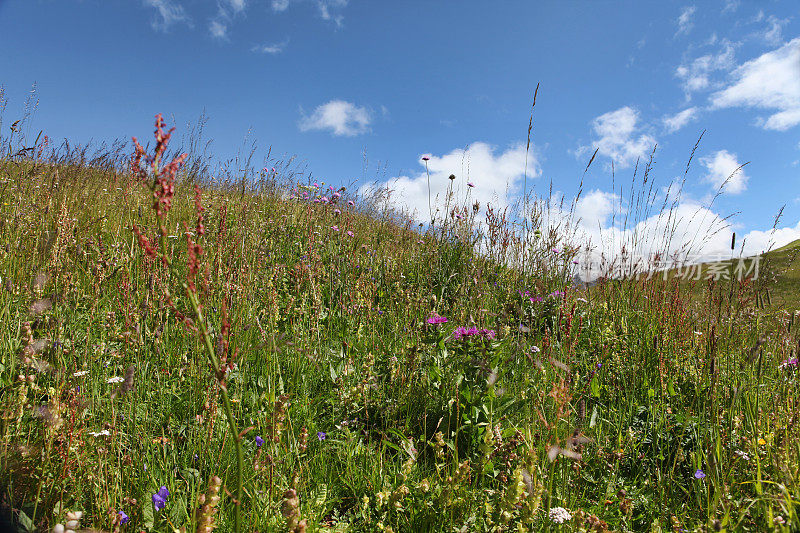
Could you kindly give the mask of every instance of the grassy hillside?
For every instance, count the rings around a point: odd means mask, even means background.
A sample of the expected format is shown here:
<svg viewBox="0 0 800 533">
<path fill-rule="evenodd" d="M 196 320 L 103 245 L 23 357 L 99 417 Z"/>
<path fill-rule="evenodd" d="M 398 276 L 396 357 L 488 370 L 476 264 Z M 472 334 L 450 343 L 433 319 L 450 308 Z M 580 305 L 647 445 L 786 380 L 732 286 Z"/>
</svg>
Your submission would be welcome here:
<svg viewBox="0 0 800 533">
<path fill-rule="evenodd" d="M 331 183 L 286 187 L 278 173 L 265 169 L 251 186 L 196 185 L 179 162 L 160 156 L 161 136 L 152 166 L 143 152 L 125 172 L 101 158 L 91 165 L 67 159 L 4 159 L 0 165 L 0 503 L 24 529 L 45 531 L 71 520 L 106 531 L 233 531 L 317 531 L 577 531 L 786 530 L 799 527 L 800 468 L 797 417 L 797 321 L 795 315 L 759 306 L 756 286 L 746 281 L 696 297 L 688 285 L 655 277 L 627 284 L 601 283 L 586 290 L 570 287 L 570 255 L 547 241 L 526 249 L 525 270 L 504 268 L 519 242 L 511 224 L 492 214 L 482 254 L 473 252 L 471 224 L 480 207 L 425 235 Z"/>
</svg>

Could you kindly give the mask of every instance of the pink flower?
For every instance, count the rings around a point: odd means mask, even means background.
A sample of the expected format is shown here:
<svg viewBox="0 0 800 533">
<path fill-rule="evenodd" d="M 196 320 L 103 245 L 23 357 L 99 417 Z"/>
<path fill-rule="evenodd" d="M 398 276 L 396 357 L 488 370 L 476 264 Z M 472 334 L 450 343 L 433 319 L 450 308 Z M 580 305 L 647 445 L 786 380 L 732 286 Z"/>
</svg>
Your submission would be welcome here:
<svg viewBox="0 0 800 533">
<path fill-rule="evenodd" d="M 349 237 L 353 237 L 354 235 L 355 234 L 351 231 L 349 229 L 346 233 Z"/>
<path fill-rule="evenodd" d="M 354 206 L 354 201 L 350 200 L 348 201 L 348 205 L 353 206 Z"/>
<path fill-rule="evenodd" d="M 338 209 L 334 209 L 333 213 L 336 215 L 342 214 L 341 213 L 341 211 L 337 208 Z"/>
<path fill-rule="evenodd" d="M 429 324 L 436 325 L 437 325 L 448 322 L 448 320 L 446 317 L 438 315 L 434 315 L 430 317 L 425 321 Z"/>
<path fill-rule="evenodd" d="M 339 230 L 338 226 L 334 225 L 335 226 L 331 226 L 331 229 L 338 232 Z"/>
</svg>

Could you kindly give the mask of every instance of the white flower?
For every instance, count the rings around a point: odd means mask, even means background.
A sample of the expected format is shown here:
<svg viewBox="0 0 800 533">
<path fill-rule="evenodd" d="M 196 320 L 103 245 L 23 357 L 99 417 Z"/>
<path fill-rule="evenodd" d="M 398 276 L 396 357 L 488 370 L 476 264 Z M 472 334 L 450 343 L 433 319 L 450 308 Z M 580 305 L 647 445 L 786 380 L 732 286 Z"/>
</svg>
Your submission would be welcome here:
<svg viewBox="0 0 800 533">
<path fill-rule="evenodd" d="M 555 507 L 550 509 L 549 513 L 549 517 L 551 521 L 557 524 L 560 524 L 571 520 L 572 516 L 568 510 L 564 508 L 560 507 Z"/>
<path fill-rule="evenodd" d="M 746 453 L 740 450 L 737 450 L 733 453 L 743 459 L 745 461 L 749 461 L 750 459 L 749 455 Z"/>
<path fill-rule="evenodd" d="M 90 372 L 87 370 L 82 370 L 84 371 L 80 371 L 73 373 L 74 378 L 75 377 L 81 377 L 86 375 Z"/>
<path fill-rule="evenodd" d="M 116 383 L 120 383 L 124 381 L 124 379 L 123 377 L 115 376 L 117 377 L 112 377 L 107 380 L 107 383 L 111 384 Z"/>
<path fill-rule="evenodd" d="M 103 430 L 99 432 L 89 432 L 93 437 L 106 436 L 110 436 L 110 434 L 109 430 Z"/>
</svg>

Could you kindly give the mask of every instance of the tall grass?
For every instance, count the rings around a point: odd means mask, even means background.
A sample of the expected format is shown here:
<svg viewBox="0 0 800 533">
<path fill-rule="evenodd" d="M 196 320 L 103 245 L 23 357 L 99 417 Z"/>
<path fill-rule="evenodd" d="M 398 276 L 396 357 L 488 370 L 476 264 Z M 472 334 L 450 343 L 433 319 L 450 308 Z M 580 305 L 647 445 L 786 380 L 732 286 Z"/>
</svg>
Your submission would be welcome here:
<svg viewBox="0 0 800 533">
<path fill-rule="evenodd" d="M 22 527 L 46 530 L 58 523 L 116 531 L 322 531 L 757 530 L 798 528 L 797 315 L 762 306 L 753 280 L 685 282 L 662 276 L 601 281 L 590 287 L 573 282 L 574 224 L 553 225 L 555 205 L 529 198 L 526 227 L 510 212 L 448 200 L 444 218 L 420 230 L 375 200 L 371 203 L 336 184 L 319 184 L 287 171 L 294 163 L 270 164 L 249 179 L 214 179 L 198 153 L 164 176 L 161 164 L 129 166 L 130 151 L 117 144 L 92 154 L 65 144 L 54 150 L 30 137 L 4 140 L 0 174 L 0 483 L 3 506 Z M 640 185 L 633 184 L 630 218 L 649 216 L 652 198 L 647 167 Z M 159 123 L 154 153 L 170 162 Z M 7 150 L 18 141 L 34 150 Z"/>
</svg>

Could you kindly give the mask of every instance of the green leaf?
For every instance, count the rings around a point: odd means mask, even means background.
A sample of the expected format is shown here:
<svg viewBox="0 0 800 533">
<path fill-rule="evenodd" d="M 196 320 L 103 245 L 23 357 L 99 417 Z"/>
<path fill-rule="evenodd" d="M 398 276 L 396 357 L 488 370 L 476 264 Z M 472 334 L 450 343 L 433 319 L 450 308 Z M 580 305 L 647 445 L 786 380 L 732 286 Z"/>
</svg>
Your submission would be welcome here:
<svg viewBox="0 0 800 533">
<path fill-rule="evenodd" d="M 26 515 L 23 511 L 19 510 L 17 518 L 18 524 L 21 528 L 21 531 L 32 533 L 36 530 L 35 529 L 32 519 Z"/>
</svg>

